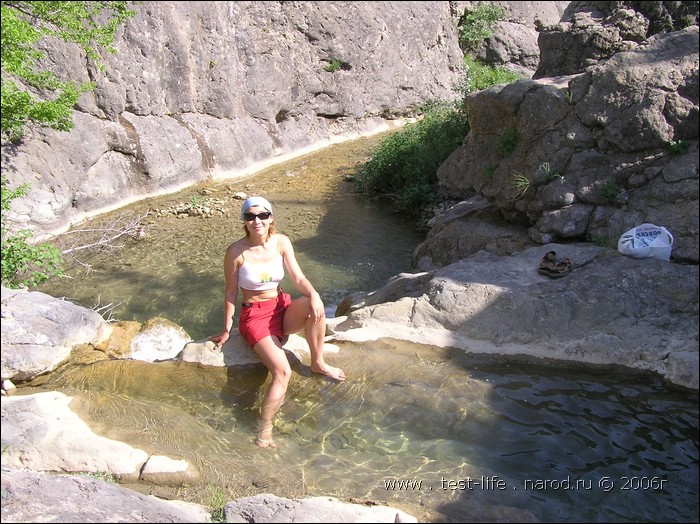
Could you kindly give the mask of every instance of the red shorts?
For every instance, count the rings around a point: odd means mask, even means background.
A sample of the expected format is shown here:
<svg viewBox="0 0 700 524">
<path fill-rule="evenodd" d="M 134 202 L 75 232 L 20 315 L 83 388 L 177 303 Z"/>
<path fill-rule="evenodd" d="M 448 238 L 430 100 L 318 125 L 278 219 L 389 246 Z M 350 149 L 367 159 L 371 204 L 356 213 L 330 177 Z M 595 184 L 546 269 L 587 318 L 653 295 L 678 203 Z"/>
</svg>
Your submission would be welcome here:
<svg viewBox="0 0 700 524">
<path fill-rule="evenodd" d="M 239 321 L 239 331 L 252 347 L 260 340 L 270 335 L 278 337 L 280 341 L 284 341 L 285 337 L 283 329 L 283 321 L 284 315 L 288 307 L 292 302 L 292 297 L 288 294 L 281 291 L 276 298 L 260 302 L 244 303 L 242 305 Z"/>
</svg>

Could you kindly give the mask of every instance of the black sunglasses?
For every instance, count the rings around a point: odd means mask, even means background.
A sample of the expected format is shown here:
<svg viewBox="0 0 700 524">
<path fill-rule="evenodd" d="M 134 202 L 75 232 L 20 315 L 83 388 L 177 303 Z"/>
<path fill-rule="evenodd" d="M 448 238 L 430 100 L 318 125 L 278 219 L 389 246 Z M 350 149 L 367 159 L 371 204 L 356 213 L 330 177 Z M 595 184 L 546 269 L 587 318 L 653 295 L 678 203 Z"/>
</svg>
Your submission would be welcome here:
<svg viewBox="0 0 700 524">
<path fill-rule="evenodd" d="M 257 218 L 261 220 L 267 220 L 273 214 L 270 212 L 262 212 L 257 214 L 250 212 L 246 212 L 243 216 L 245 220 L 251 222 L 253 221 Z"/>
</svg>

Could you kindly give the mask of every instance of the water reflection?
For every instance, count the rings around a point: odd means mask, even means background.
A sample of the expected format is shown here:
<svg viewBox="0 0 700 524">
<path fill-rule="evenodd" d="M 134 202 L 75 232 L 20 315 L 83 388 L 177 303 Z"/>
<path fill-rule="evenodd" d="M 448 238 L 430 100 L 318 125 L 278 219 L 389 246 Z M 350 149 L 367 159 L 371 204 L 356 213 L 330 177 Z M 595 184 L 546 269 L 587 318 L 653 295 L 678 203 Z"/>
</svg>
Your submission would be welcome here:
<svg viewBox="0 0 700 524">
<path fill-rule="evenodd" d="M 177 497 L 206 502 L 210 485 L 216 485 L 232 499 L 266 491 L 289 497 L 320 495 L 387 502 L 428 520 L 479 521 L 613 522 L 652 521 L 692 522 L 698 519 L 698 396 L 666 389 L 657 379 L 644 375 L 548 368 L 540 364 L 471 357 L 461 351 L 387 340 L 364 345 L 345 343 L 332 358 L 352 379 L 339 385 L 296 367 L 276 425 L 277 450 L 262 450 L 254 444 L 260 403 L 269 375 L 261 365 L 240 369 L 207 368 L 176 362 L 103 361 L 56 371 L 41 389 L 62 391 L 77 398 L 71 406 L 95 431 L 153 453 L 185 457 L 202 470 L 204 483 L 178 491 Z"/>
</svg>

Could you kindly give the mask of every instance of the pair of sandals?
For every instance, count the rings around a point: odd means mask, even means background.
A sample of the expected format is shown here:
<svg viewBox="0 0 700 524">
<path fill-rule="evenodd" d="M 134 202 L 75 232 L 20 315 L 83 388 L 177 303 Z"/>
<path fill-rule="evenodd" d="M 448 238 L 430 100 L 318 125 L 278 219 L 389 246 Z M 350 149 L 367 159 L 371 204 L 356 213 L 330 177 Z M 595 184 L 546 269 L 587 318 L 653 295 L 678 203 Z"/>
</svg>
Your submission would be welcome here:
<svg viewBox="0 0 700 524">
<path fill-rule="evenodd" d="M 540 262 L 538 272 L 543 275 L 553 278 L 559 278 L 568 275 L 571 269 L 571 260 L 567 257 L 560 260 L 558 259 L 555 251 L 550 251 L 544 255 L 544 256 Z"/>
</svg>

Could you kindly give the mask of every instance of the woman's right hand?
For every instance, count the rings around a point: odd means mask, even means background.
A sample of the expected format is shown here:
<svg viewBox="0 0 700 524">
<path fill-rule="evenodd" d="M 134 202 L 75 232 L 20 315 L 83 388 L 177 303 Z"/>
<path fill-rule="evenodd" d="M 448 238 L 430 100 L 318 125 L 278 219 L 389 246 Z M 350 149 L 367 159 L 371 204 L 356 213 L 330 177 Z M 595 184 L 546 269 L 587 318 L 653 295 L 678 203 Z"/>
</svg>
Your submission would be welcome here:
<svg viewBox="0 0 700 524">
<path fill-rule="evenodd" d="M 224 331 L 220 333 L 220 334 L 209 337 L 209 341 L 210 340 L 216 343 L 214 349 L 216 350 L 220 349 L 229 338 L 230 333 L 228 331 Z"/>
</svg>

